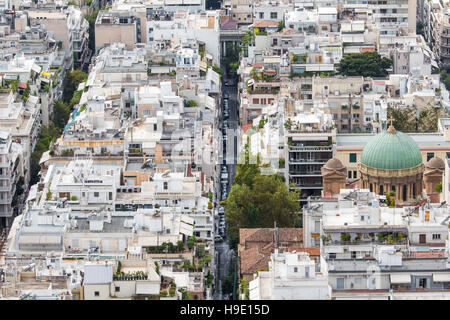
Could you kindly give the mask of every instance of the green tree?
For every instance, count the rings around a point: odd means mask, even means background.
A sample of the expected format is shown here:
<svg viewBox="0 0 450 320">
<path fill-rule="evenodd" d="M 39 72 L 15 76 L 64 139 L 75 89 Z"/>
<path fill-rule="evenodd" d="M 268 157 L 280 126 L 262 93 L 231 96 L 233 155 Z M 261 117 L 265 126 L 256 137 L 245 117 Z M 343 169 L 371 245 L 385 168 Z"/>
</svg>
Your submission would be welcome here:
<svg viewBox="0 0 450 320">
<path fill-rule="evenodd" d="M 67 123 L 69 119 L 71 111 L 68 105 L 61 101 L 56 101 L 54 104 L 53 109 L 54 107 L 54 113 L 53 120 L 55 124 L 58 128 L 63 129 Z"/>
<path fill-rule="evenodd" d="M 192 236 L 188 237 L 188 239 L 187 244 L 189 249 L 192 249 L 195 244 L 196 238 L 195 236 Z"/>
<path fill-rule="evenodd" d="M 226 295 L 233 293 L 233 289 L 234 273 L 231 273 L 229 276 L 225 277 L 223 281 L 222 282 L 222 292 L 225 296 Z"/>
<path fill-rule="evenodd" d="M 278 30 L 276 31 L 281 32 L 285 27 L 284 20 L 282 20 L 278 22 Z"/>
<path fill-rule="evenodd" d="M 227 234 L 230 240 L 230 245 L 234 245 L 238 242 L 239 229 L 251 227 L 273 228 L 275 220 L 278 227 L 294 227 L 298 216 L 299 204 L 298 202 L 299 196 L 298 192 L 290 192 L 286 185 L 278 175 L 261 175 L 258 168 L 256 174 L 252 171 L 246 171 L 245 179 L 248 183 L 237 184 L 233 185 L 227 200 L 225 214 L 228 227 Z M 252 168 L 253 165 L 248 165 L 247 168 Z M 242 168 L 247 167 L 243 164 Z"/>
<path fill-rule="evenodd" d="M 80 70 L 74 70 L 74 71 L 66 73 L 64 92 L 64 102 L 69 103 L 73 97 L 74 93 L 78 88 L 79 84 L 87 80 L 88 76 L 87 74 Z"/>
<path fill-rule="evenodd" d="M 61 130 L 50 121 L 49 126 L 42 126 L 39 134 L 37 143 L 34 151 L 31 155 L 30 181 L 30 185 L 36 184 L 39 180 L 38 174 L 40 170 L 39 162 L 43 152 L 47 151 L 51 142 L 56 140 L 61 134 Z"/>
<path fill-rule="evenodd" d="M 378 52 L 365 52 L 358 54 L 352 54 L 348 56 L 341 60 L 337 67 L 338 72 L 343 75 L 348 76 L 378 77 L 386 77 L 388 73 L 385 71 L 392 66 L 392 60 L 385 57 L 382 58 Z"/>
</svg>

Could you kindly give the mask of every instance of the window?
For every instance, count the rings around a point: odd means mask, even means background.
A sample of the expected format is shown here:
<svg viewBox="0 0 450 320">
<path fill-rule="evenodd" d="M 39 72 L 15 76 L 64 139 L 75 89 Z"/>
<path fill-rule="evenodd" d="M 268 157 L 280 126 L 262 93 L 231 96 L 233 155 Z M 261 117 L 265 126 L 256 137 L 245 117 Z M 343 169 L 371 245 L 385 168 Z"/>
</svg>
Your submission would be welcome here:
<svg viewBox="0 0 450 320">
<path fill-rule="evenodd" d="M 99 291 L 95 291 L 94 294 L 94 296 L 98 297 L 99 295 Z"/>
<path fill-rule="evenodd" d="M 294 267 L 294 272 L 297 273 L 298 272 L 298 268 L 296 267 Z"/>
<path fill-rule="evenodd" d="M 421 288 L 427 288 L 427 279 L 425 278 L 419 278 L 419 283 L 418 287 Z"/>
<path fill-rule="evenodd" d="M 153 126 L 153 130 L 156 131 L 157 131 L 157 124 L 154 124 Z"/>
<path fill-rule="evenodd" d="M 356 179 L 357 177 L 357 171 L 353 171 L 353 178 Z"/>
<path fill-rule="evenodd" d="M 274 40 L 273 38 L 273 44 L 271 45 L 276 46 L 277 44 L 277 40 L 279 40 L 275 38 Z"/>
<path fill-rule="evenodd" d="M 360 217 L 360 221 L 364 221 L 364 216 L 362 214 Z"/>
<path fill-rule="evenodd" d="M 309 274 L 310 272 L 309 267 L 305 267 L 305 277 L 308 278 L 309 278 Z"/>
<path fill-rule="evenodd" d="M 277 12 L 271 12 L 270 15 L 271 19 L 277 19 Z"/>
<path fill-rule="evenodd" d="M 116 292 L 120 292 L 120 287 L 116 286 L 115 289 Z"/>
<path fill-rule="evenodd" d="M 109 200 L 112 200 L 112 192 L 109 192 Z"/>
<path fill-rule="evenodd" d="M 441 239 L 441 234 L 433 234 L 432 237 L 433 240 L 437 240 Z"/>
<path fill-rule="evenodd" d="M 163 188 L 165 189 L 163 190 L 167 190 L 168 188 L 168 182 L 164 182 Z"/>
<path fill-rule="evenodd" d="M 264 12 L 259 12 L 259 19 L 264 19 Z"/>
<path fill-rule="evenodd" d="M 351 257 L 352 259 L 356 259 L 356 251 L 352 251 L 351 253 Z"/>
<path fill-rule="evenodd" d="M 352 176 L 352 172 L 350 171 L 348 171 L 348 177 L 350 180 Z"/>
<path fill-rule="evenodd" d="M 99 197 L 99 192 L 94 192 L 94 197 Z"/>
<path fill-rule="evenodd" d="M 430 152 L 428 153 L 427 154 L 427 161 L 428 161 L 432 158 L 434 157 L 434 152 Z"/>
<path fill-rule="evenodd" d="M 336 259 L 336 253 L 329 253 L 328 257 L 330 258 L 328 259 Z"/>
<path fill-rule="evenodd" d="M 339 290 L 343 290 L 344 288 L 344 283 L 345 279 L 343 278 L 337 278 L 337 289 Z"/>
<path fill-rule="evenodd" d="M 352 163 L 356 163 L 357 159 L 357 154 L 355 153 L 350 153 L 349 156 L 349 162 Z"/>
<path fill-rule="evenodd" d="M 315 221 L 315 231 L 316 233 L 320 233 L 320 221 Z"/>
</svg>

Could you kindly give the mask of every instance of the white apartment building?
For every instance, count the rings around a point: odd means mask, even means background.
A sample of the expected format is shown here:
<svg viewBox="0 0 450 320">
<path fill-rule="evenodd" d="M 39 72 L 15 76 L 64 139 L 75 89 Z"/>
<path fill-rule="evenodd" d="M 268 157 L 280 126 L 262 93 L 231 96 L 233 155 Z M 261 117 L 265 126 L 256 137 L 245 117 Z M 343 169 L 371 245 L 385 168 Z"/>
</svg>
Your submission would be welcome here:
<svg viewBox="0 0 450 320">
<path fill-rule="evenodd" d="M 323 261 L 320 266 L 316 266 L 315 261 L 311 260 L 307 252 L 289 252 L 279 253 L 277 249 L 271 256 L 269 263 L 269 271 L 260 271 L 255 275 L 255 279 L 249 282 L 249 296 L 250 300 L 327 300 L 331 299 L 331 287 L 328 285 L 327 268 L 326 262 Z"/>
<path fill-rule="evenodd" d="M 192 39 L 204 43 L 206 50 L 213 58 L 214 64 L 220 65 L 220 33 L 219 14 L 213 11 L 209 11 L 195 14 L 184 11 L 180 11 L 173 13 L 168 13 L 161 11 L 153 11 L 147 19 L 147 37 L 146 42 L 151 43 L 155 41 L 160 44 L 167 42 L 171 42 L 175 40 L 181 43 Z"/>
<path fill-rule="evenodd" d="M 19 179 L 23 174 L 24 169 L 22 160 L 23 152 L 21 145 L 13 141 L 10 132 L 1 131 L 0 134 L 0 209 L 0 225 L 5 226 L 11 226 L 14 210 L 12 203 L 16 190 L 16 186 Z"/>
</svg>

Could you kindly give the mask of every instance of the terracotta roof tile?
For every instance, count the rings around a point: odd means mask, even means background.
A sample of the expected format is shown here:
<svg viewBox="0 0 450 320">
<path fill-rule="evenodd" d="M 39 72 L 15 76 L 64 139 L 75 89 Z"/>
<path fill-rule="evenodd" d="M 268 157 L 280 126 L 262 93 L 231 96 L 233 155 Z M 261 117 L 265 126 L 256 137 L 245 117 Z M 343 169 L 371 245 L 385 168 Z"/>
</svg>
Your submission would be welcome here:
<svg viewBox="0 0 450 320">
<path fill-rule="evenodd" d="M 278 22 L 270 20 L 262 20 L 258 21 L 257 20 L 254 24 L 253 22 L 253 27 L 258 28 L 274 27 L 278 27 Z"/>
<path fill-rule="evenodd" d="M 268 263 L 270 259 L 270 255 L 273 251 L 275 245 L 274 242 L 274 228 L 243 228 L 239 230 L 240 240 L 240 248 L 239 252 L 240 262 L 240 274 L 252 274 L 259 270 L 268 268 Z M 303 242 L 303 228 L 278 228 L 278 238 L 280 250 L 287 245 L 289 251 L 293 248 L 302 248 Z M 314 253 L 316 253 L 315 248 L 312 248 Z"/>
</svg>

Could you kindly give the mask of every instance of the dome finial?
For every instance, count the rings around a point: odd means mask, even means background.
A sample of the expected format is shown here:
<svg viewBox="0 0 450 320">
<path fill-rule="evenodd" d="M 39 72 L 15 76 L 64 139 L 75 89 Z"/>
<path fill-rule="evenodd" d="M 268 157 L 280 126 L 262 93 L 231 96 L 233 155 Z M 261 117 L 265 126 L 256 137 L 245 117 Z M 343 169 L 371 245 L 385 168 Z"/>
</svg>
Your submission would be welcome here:
<svg viewBox="0 0 450 320">
<path fill-rule="evenodd" d="M 387 130 L 388 133 L 395 134 L 396 132 L 396 130 L 394 126 L 393 125 L 394 118 L 393 120 L 392 116 L 389 120 L 388 118 L 388 123 L 389 121 L 391 122 L 390 125 Z"/>
</svg>

